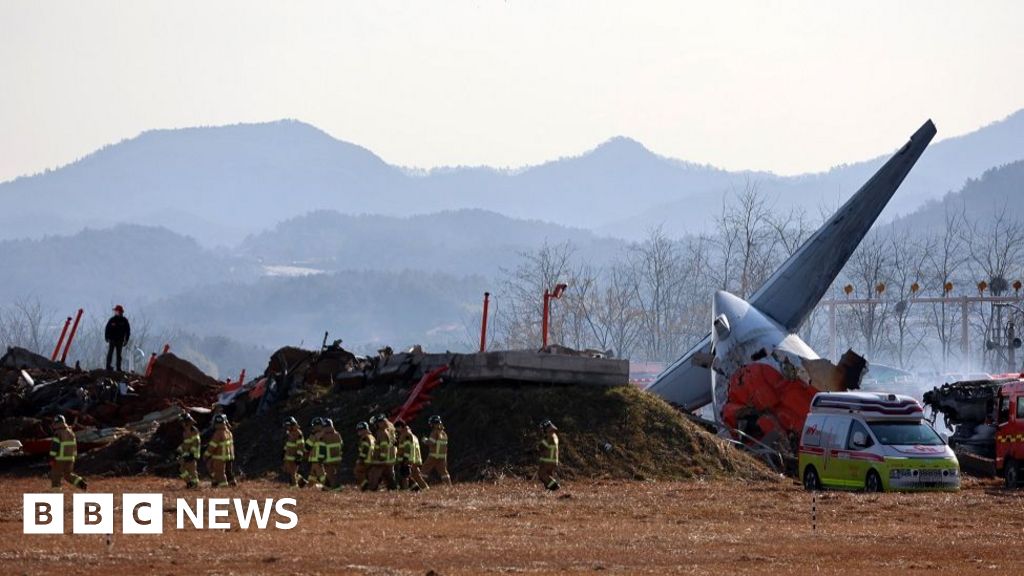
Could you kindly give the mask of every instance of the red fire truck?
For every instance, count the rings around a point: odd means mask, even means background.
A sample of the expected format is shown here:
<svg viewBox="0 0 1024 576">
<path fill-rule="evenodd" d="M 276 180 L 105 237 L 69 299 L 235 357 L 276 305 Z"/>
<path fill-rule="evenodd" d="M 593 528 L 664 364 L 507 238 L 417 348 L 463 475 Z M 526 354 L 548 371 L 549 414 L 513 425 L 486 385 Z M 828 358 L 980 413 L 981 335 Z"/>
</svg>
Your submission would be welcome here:
<svg viewBox="0 0 1024 576">
<path fill-rule="evenodd" d="M 974 380 L 945 384 L 926 393 L 923 398 L 925 405 L 931 408 L 933 419 L 941 413 L 947 428 L 953 431 L 948 444 L 957 454 L 962 470 L 977 476 L 999 476 L 1005 479 L 1006 487 L 1013 488 L 1024 486 L 1021 476 L 1024 471 L 1024 374 L 1014 374 L 987 380 Z"/>
</svg>

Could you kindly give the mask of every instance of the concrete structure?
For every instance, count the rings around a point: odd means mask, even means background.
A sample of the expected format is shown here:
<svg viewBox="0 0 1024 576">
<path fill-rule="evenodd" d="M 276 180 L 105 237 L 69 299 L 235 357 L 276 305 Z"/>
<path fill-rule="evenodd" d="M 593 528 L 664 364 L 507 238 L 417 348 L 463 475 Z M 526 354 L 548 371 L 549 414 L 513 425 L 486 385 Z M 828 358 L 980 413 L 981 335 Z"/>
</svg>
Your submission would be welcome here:
<svg viewBox="0 0 1024 576">
<path fill-rule="evenodd" d="M 450 367 L 445 379 L 456 384 L 491 383 L 498 382 L 507 383 L 606 386 L 620 386 L 628 384 L 629 364 L 627 360 L 542 353 L 531 351 L 499 351 L 472 354 L 426 355 L 421 363 L 421 370 L 429 370 L 447 362 Z"/>
</svg>

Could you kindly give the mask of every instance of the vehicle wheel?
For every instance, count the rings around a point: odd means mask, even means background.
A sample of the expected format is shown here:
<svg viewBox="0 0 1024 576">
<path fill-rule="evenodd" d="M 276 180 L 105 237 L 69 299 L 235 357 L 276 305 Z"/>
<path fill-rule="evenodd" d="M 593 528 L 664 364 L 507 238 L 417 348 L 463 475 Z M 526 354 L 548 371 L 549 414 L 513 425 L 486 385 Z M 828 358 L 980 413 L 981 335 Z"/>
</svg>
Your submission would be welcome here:
<svg viewBox="0 0 1024 576">
<path fill-rule="evenodd" d="M 870 470 L 867 475 L 865 483 L 865 491 L 871 493 L 880 493 L 884 490 L 880 476 L 875 470 Z"/>
<path fill-rule="evenodd" d="M 1020 487 L 1020 465 L 1015 461 L 1008 461 L 1005 465 L 1005 487 L 1008 489 L 1015 489 Z"/>
<path fill-rule="evenodd" d="M 806 491 L 819 491 L 822 487 L 818 474 L 814 466 L 809 466 L 805 468 L 803 479 L 803 485 Z"/>
</svg>

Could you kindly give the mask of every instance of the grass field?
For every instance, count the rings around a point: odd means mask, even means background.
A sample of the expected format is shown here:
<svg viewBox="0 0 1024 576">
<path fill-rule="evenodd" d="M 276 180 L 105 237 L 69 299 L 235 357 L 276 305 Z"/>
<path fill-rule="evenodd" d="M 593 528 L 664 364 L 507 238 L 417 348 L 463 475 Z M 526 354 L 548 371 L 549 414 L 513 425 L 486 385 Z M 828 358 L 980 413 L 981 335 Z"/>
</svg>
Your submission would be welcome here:
<svg viewBox="0 0 1024 576">
<path fill-rule="evenodd" d="M 4 479 L 0 503 L 0 574 L 430 574 L 538 574 L 561 573 L 644 574 L 682 573 L 705 574 L 894 574 L 907 572 L 957 574 L 1019 574 L 1024 572 L 1024 491 L 1005 492 L 994 484 L 973 483 L 955 494 L 893 494 L 827 493 L 817 495 L 818 529 L 811 530 L 811 496 L 789 481 L 744 483 L 735 481 L 679 482 L 593 481 L 570 483 L 561 492 L 547 493 L 524 481 L 467 484 L 421 493 L 326 493 L 310 490 L 290 490 L 268 481 L 250 481 L 237 489 L 185 491 L 170 479 L 144 478 L 94 479 L 90 492 L 163 492 L 165 496 L 165 534 L 157 536 L 115 534 L 110 549 L 102 535 L 22 535 L 22 493 L 46 491 L 44 479 Z M 297 498 L 298 526 L 292 530 L 174 530 L 173 497 Z"/>
</svg>

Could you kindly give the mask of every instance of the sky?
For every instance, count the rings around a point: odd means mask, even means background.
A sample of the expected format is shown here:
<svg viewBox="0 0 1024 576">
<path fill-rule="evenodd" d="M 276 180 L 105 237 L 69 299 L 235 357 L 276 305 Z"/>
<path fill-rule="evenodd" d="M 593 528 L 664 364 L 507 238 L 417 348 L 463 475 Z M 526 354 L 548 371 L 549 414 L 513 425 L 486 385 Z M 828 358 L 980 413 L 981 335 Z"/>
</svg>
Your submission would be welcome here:
<svg viewBox="0 0 1024 576">
<path fill-rule="evenodd" d="M 609 2 L 597 0 L 418 1 L 167 1 L 81 2 L 0 0 L 0 181 L 66 164 L 100 147 L 153 129 L 299 118 L 338 138 L 365 146 L 392 164 L 425 168 L 448 165 L 524 166 L 583 152 L 618 134 L 634 138 L 658 154 L 732 169 L 758 169 L 790 174 L 814 171 L 887 153 L 929 117 L 937 123 L 940 139 L 969 132 L 1024 107 L 1024 2 L 1008 1 L 653 1 Z"/>
</svg>

